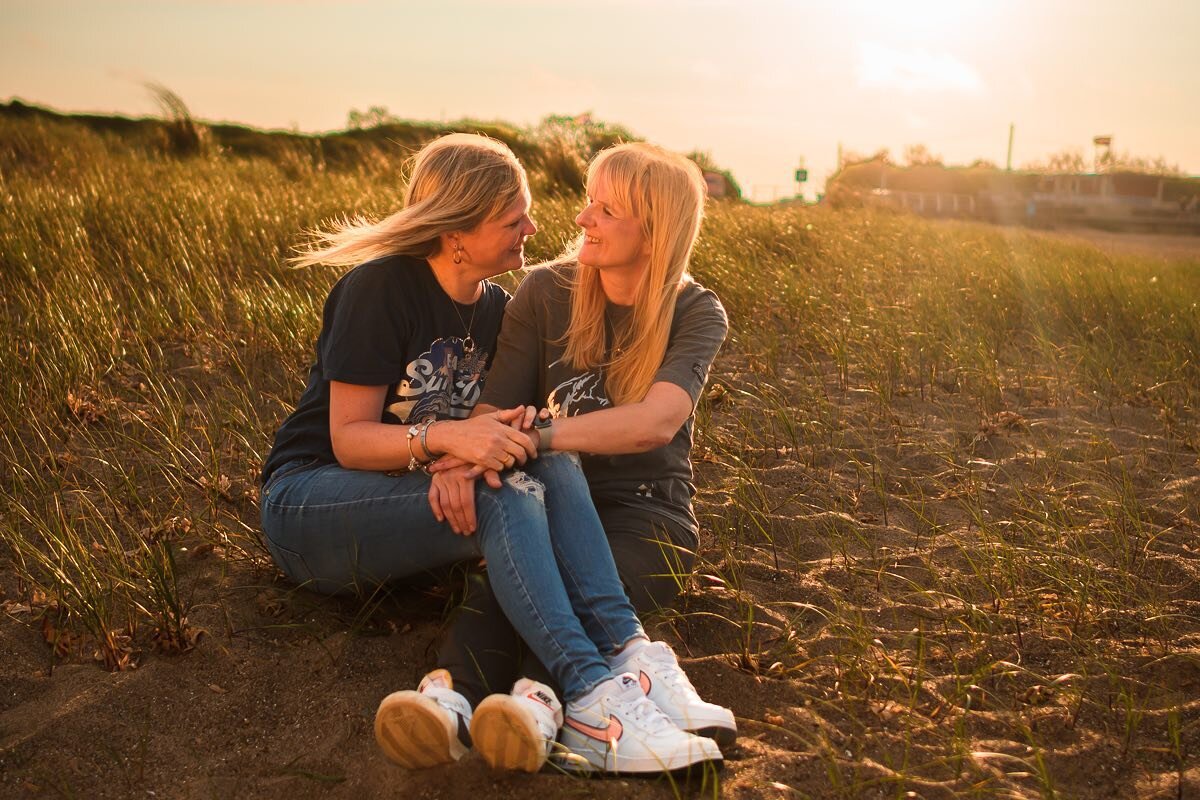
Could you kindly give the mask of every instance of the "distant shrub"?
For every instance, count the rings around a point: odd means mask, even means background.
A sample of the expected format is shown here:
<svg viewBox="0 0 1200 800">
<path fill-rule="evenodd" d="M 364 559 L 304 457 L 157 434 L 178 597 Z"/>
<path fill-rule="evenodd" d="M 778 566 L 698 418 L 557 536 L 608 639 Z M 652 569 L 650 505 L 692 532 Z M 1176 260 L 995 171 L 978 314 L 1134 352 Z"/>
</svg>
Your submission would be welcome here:
<svg viewBox="0 0 1200 800">
<path fill-rule="evenodd" d="M 266 131 L 239 125 L 196 122 L 180 97 L 162 85 L 147 84 L 162 112 L 161 120 L 91 115 L 65 115 L 16 101 L 0 105 L 0 122 L 37 119 L 38 125 L 16 125 L 0 144 L 0 165 L 10 163 L 28 169 L 39 163 L 47 170 L 76 159 L 68 154 L 90 145 L 114 154 L 135 150 L 152 157 L 165 154 L 174 157 L 202 155 L 268 160 L 290 177 L 325 171 L 385 175 L 401 183 L 406 160 L 431 139 L 452 132 L 475 132 L 505 143 L 527 167 L 533 192 L 538 197 L 573 198 L 583 191 L 587 164 L 598 151 L 618 143 L 641 139 L 622 126 L 595 121 L 589 114 L 548 116 L 533 128 L 521 128 L 504 122 L 466 119 L 445 123 L 402 120 L 382 106 L 350 111 L 348 129 L 319 134 L 282 130 Z M 708 154 L 691 155 L 704 170 L 718 173 L 726 183 L 727 196 L 740 197 L 740 187 L 729 172 L 716 165 Z M 95 136 L 79 136 L 80 127 L 89 129 Z"/>
<path fill-rule="evenodd" d="M 164 151 L 175 156 L 185 156 L 207 155 L 212 151 L 212 138 L 207 126 L 195 121 L 183 100 L 175 93 L 161 84 L 150 82 L 145 84 L 159 107 L 166 125 L 163 129 Z"/>
</svg>

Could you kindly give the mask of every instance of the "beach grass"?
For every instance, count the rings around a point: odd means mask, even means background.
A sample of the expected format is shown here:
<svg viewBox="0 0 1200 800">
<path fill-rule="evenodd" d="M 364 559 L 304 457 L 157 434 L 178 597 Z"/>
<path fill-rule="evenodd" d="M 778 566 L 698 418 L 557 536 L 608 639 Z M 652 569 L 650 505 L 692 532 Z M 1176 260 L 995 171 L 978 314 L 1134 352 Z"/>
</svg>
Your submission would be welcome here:
<svg viewBox="0 0 1200 800">
<path fill-rule="evenodd" d="M 1200 744 L 1200 414 L 1200 260 L 1121 256 L 1023 231 L 885 212 L 711 202 L 692 273 L 725 302 L 732 328 L 698 411 L 696 452 L 702 549 L 678 610 L 658 624 L 699 664 L 710 695 L 738 711 L 743 743 L 712 792 L 768 797 L 1183 797 L 1200 790 L 1195 754 Z M 0 544 L 6 614 L 46 640 L 50 663 L 89 663 L 118 672 L 205 646 L 197 620 L 220 581 L 277 580 L 258 537 L 257 474 L 276 428 L 300 395 L 333 269 L 291 269 L 285 262 L 306 231 L 346 215 L 383 216 L 400 203 L 405 147 L 334 166 L 298 145 L 255 156 L 211 146 L 192 156 L 130 144 L 126 135 L 55 118 L 0 115 L 0 360 L 8 374 L 0 387 Z M 526 247 L 532 261 L 554 255 L 575 228 L 579 154 L 561 132 L 536 179 L 535 217 L 542 231 Z M 681 787 L 647 784 L 632 793 L 687 793 Z"/>
</svg>

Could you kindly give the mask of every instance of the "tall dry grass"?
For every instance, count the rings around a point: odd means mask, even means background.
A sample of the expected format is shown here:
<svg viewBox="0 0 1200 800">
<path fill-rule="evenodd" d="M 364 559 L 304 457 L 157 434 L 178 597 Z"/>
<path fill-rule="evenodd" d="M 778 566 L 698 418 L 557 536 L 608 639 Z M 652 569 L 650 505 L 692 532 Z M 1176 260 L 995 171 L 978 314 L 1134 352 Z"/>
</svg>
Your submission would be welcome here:
<svg viewBox="0 0 1200 800">
<path fill-rule="evenodd" d="M 975 711 L 1049 702 L 1104 718 L 1132 754 L 1149 737 L 1181 765 L 1198 729 L 1194 708 L 1165 702 L 1170 686 L 1132 675 L 1133 655 L 1110 648 L 1115 626 L 1167 659 L 1199 625 L 1168 584 L 1155 578 L 1163 548 L 1194 537 L 1200 506 L 1194 494 L 1157 491 L 1176 474 L 1194 475 L 1200 386 L 1200 264 L 1105 255 L 1021 232 L 887 214 L 713 203 L 693 265 L 695 276 L 724 299 L 732 331 L 699 416 L 700 513 L 705 532 L 702 566 L 676 625 L 705 626 L 736 669 L 798 685 L 817 724 L 777 723 L 824 767 L 832 792 L 853 797 L 866 787 L 946 786 L 960 794 L 1055 793 L 1058 755 L 1019 712 L 1000 719 L 1012 739 L 1030 743 L 1018 756 L 980 750 Z M 228 130 L 208 149 L 184 156 L 143 135 L 42 116 L 0 115 L 0 358 L 9 376 L 0 386 L 0 538 L 25 598 L 42 609 L 42 630 L 60 655 L 91 648 L 110 669 L 130 668 L 149 648 L 182 652 L 196 641 L 187 617 L 197 595 L 178 566 L 183 553 L 201 548 L 268 575 L 272 569 L 257 539 L 257 473 L 275 429 L 301 391 L 324 297 L 338 275 L 327 269 L 290 270 L 284 263 L 303 231 L 346 214 L 384 215 L 399 204 L 406 146 L 356 139 L 364 158 L 350 159 L 335 141 L 262 141 Z M 551 256 L 572 233 L 585 154 L 606 138 L 559 123 L 542 136 L 509 131 L 533 170 L 539 233 L 528 249 L 533 260 Z M 854 731 L 861 748 L 894 727 L 854 711 L 883 708 L 906 725 L 908 748 L 871 751 L 887 770 L 862 772 L 836 726 Z M 1057 419 L 1078 413 L 1095 427 L 1059 431 Z M 1131 414 L 1148 444 L 1127 444 Z M 872 608 L 902 621 L 881 627 Z"/>
</svg>

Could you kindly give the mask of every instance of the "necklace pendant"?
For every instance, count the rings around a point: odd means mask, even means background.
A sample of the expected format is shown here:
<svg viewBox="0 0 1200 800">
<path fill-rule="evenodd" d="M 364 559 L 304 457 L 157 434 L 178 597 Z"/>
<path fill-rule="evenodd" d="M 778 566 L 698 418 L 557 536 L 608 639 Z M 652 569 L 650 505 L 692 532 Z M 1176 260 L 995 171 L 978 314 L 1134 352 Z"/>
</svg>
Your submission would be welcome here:
<svg viewBox="0 0 1200 800">
<path fill-rule="evenodd" d="M 472 336 L 469 332 L 463 341 L 463 349 L 464 355 L 473 353 L 475 349 L 475 344 Z"/>
</svg>

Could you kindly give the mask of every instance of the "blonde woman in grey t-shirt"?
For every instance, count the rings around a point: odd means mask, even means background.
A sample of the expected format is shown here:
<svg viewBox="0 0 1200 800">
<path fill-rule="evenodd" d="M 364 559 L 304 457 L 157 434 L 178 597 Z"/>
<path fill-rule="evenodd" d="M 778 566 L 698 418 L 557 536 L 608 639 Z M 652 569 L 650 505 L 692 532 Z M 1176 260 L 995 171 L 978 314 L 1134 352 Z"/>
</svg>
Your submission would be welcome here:
<svg viewBox="0 0 1200 800">
<path fill-rule="evenodd" d="M 531 270 L 505 311 L 494 367 L 476 412 L 521 404 L 543 408 L 536 432 L 540 450 L 578 452 L 621 579 L 640 615 L 673 604 L 694 563 L 697 528 L 690 501 L 694 493 L 690 457 L 694 409 L 729 324 L 717 296 L 692 281 L 686 269 L 703 217 L 704 183 L 699 169 L 689 160 L 648 144 L 634 142 L 602 151 L 589 167 L 587 204 L 576 220 L 583 232 L 558 260 Z M 522 643 L 497 606 L 486 576 L 476 576 L 443 646 L 438 665 L 453 674 L 455 688 L 474 703 L 489 691 L 505 690 L 519 676 L 511 694 L 492 695 L 478 707 L 476 720 L 496 719 L 497 723 L 478 727 L 509 739 L 503 748 L 487 742 L 486 750 L 518 749 L 553 681 L 535 659 L 524 659 Z M 736 738 L 736 724 L 730 710 L 701 701 L 663 643 L 647 643 L 610 661 L 615 670 L 637 673 L 645 691 L 679 727 L 713 737 L 724 746 Z M 469 490 L 430 496 L 436 513 L 465 528 L 474 523 Z M 558 740 L 572 751 L 598 753 L 613 745 L 587 725 L 573 725 L 569 714 Z M 468 484 L 481 470 L 446 462 L 434 468 Z M 569 584 L 572 571 L 585 574 L 591 564 L 559 564 Z"/>
</svg>

